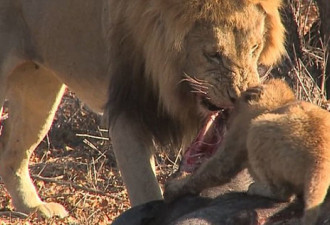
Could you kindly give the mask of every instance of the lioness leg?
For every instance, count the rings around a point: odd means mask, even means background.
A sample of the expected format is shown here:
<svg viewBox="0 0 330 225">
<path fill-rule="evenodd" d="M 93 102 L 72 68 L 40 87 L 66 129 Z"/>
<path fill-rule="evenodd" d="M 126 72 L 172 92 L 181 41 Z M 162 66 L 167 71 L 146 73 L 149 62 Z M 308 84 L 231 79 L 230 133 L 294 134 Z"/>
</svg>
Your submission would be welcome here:
<svg viewBox="0 0 330 225">
<path fill-rule="evenodd" d="M 31 180 L 28 169 L 28 163 L 32 152 L 40 142 L 49 129 L 56 110 L 64 91 L 64 86 L 51 72 L 39 67 L 33 63 L 24 63 L 18 67 L 8 76 L 7 83 L 7 91 L 6 95 L 9 100 L 9 118 L 6 122 L 3 135 L 0 138 L 0 174 L 17 210 L 27 213 L 37 210 L 41 214 L 46 217 L 57 216 L 63 217 L 68 214 L 62 205 L 55 203 L 46 203 L 41 201 Z"/>
<path fill-rule="evenodd" d="M 110 134 L 116 158 L 120 171 L 129 195 L 131 206 L 135 206 L 149 201 L 162 199 L 162 193 L 156 178 L 154 170 L 154 160 L 153 153 L 143 141 L 143 134 L 138 134 L 139 130 L 134 128 L 134 122 L 130 122 L 124 115 L 120 115 L 110 129 Z"/>
</svg>

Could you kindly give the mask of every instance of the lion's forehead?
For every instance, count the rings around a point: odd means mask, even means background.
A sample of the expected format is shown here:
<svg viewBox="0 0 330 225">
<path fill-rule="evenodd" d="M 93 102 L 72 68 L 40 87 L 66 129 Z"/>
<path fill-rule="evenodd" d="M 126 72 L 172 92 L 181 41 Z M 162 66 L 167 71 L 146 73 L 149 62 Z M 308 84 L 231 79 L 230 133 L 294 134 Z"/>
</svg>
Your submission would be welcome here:
<svg viewBox="0 0 330 225">
<path fill-rule="evenodd" d="M 251 3 L 250 1 L 242 0 L 205 0 L 201 1 L 191 1 L 187 4 L 183 3 L 185 9 L 192 12 L 195 11 L 197 17 L 201 19 L 217 21 L 226 18 L 235 20 L 235 16 L 237 18 L 244 16 L 253 16 L 263 11 L 259 5 L 255 3 Z"/>
<path fill-rule="evenodd" d="M 187 48 L 186 51 L 190 51 L 190 54 L 196 51 L 202 51 L 207 54 L 214 54 L 218 52 L 222 53 L 222 56 L 231 57 L 234 61 L 234 58 L 243 56 L 249 54 L 252 47 L 257 44 L 261 44 L 265 40 L 264 34 L 265 34 L 263 21 L 259 21 L 261 25 L 251 25 L 248 27 L 241 28 L 241 29 L 229 24 L 202 26 L 204 25 L 197 26 L 189 33 L 186 39 L 186 44 Z"/>
<path fill-rule="evenodd" d="M 188 33 L 188 38 L 197 41 L 203 40 L 207 40 L 215 42 L 218 42 L 225 39 L 233 39 L 238 38 L 244 40 L 245 43 L 249 43 L 249 39 L 254 39 L 261 38 L 264 34 L 265 30 L 265 26 L 263 18 L 258 19 L 260 20 L 256 20 L 250 23 L 245 21 L 245 26 L 240 23 L 234 23 L 226 21 L 222 21 L 221 23 L 213 24 L 201 23 L 197 23 L 192 29 L 190 33 Z"/>
<path fill-rule="evenodd" d="M 213 46 L 210 48 L 227 48 L 232 46 L 228 45 L 228 42 L 233 42 L 240 43 L 240 45 L 248 45 L 256 40 L 260 40 L 263 38 L 265 31 L 265 23 L 264 21 L 265 17 L 264 13 L 260 10 L 256 8 L 251 7 L 251 9 L 240 12 L 234 13 L 229 16 L 224 18 L 220 18 L 216 21 L 211 21 L 203 20 L 196 22 L 192 29 L 190 33 L 188 33 L 188 38 L 195 39 L 195 41 L 205 40 L 212 44 L 213 41 Z"/>
<path fill-rule="evenodd" d="M 209 14 L 213 14 L 213 16 L 203 17 L 200 19 L 211 23 L 221 25 L 226 24 L 237 27 L 239 29 L 243 29 L 250 26 L 250 25 L 255 26 L 255 24 L 259 23 L 259 21 L 263 20 L 265 16 L 265 12 L 259 7 L 255 5 L 248 5 L 246 6 L 238 9 L 236 8 L 231 10 L 225 11 L 221 8 L 215 9 L 210 10 Z M 222 12 L 218 12 L 219 9 Z"/>
</svg>

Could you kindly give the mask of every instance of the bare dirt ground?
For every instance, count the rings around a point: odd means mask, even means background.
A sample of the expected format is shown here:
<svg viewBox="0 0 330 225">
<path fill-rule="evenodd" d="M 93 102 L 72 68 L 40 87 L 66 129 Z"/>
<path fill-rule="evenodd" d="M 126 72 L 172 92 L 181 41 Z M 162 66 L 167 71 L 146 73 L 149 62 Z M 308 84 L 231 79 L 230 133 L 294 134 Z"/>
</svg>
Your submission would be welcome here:
<svg viewBox="0 0 330 225">
<path fill-rule="evenodd" d="M 63 204 L 69 212 L 70 217 L 63 219 L 56 218 L 49 220 L 43 219 L 34 214 L 28 216 L 17 213 L 15 213 L 11 203 L 10 197 L 1 181 L 0 182 L 0 224 L 110 224 L 121 213 L 130 207 L 126 190 L 121 179 L 116 164 L 110 141 L 106 130 L 99 127 L 101 117 L 93 113 L 84 106 L 71 92 L 67 91 L 58 110 L 50 132 L 35 151 L 30 164 L 30 170 L 33 180 L 42 199 L 46 201 L 54 201 Z M 165 154 L 157 154 L 157 173 L 160 183 L 164 183 L 165 179 L 172 170 L 172 163 L 166 158 Z M 5 111 L 4 117 L 5 119 L 7 114 Z"/>
</svg>

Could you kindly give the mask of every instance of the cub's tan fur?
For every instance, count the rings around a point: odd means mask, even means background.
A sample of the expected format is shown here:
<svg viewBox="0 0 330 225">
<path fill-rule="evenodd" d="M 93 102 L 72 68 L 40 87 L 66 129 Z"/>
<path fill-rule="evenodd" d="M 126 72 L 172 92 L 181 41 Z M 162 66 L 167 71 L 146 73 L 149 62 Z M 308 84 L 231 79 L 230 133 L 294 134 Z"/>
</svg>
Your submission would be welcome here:
<svg viewBox="0 0 330 225">
<path fill-rule="evenodd" d="M 194 174 L 180 181 L 173 181 L 168 184 L 164 196 L 169 200 L 186 193 L 197 193 L 208 187 L 225 183 L 244 167 L 248 167 L 255 181 L 249 188 L 248 193 L 255 194 L 286 201 L 291 199 L 293 194 L 302 195 L 305 202 L 305 213 L 303 220 L 305 225 L 312 225 L 316 223 L 319 207 L 325 198 L 330 182 L 330 138 L 329 134 L 330 128 L 330 113 L 313 104 L 295 100 L 293 92 L 283 80 L 271 80 L 261 86 L 249 89 L 239 98 L 229 123 L 228 135 L 225 137 L 224 144 L 214 157 L 207 162 Z"/>
<path fill-rule="evenodd" d="M 59 204 L 41 202 L 31 181 L 28 170 L 28 162 L 31 154 L 48 130 L 64 90 L 64 84 L 68 86 L 86 103 L 95 111 L 101 112 L 106 108 L 110 123 L 110 134 L 116 158 L 132 204 L 135 205 L 163 197 L 153 170 L 153 142 L 163 147 L 171 144 L 177 147 L 190 141 L 200 128 L 209 112 L 201 103 L 202 96 L 216 106 L 225 108 L 231 105 L 233 100 L 247 87 L 258 83 L 257 64 L 270 65 L 277 62 L 284 52 L 284 30 L 279 14 L 280 0 L 156 0 L 125 0 L 43 1 L 1 0 L 0 8 L 0 108 L 7 97 L 9 100 L 9 118 L 4 127 L 0 140 L 0 174 L 18 210 L 25 212 L 37 210 L 47 216 L 65 216 L 66 212 Z"/>
</svg>

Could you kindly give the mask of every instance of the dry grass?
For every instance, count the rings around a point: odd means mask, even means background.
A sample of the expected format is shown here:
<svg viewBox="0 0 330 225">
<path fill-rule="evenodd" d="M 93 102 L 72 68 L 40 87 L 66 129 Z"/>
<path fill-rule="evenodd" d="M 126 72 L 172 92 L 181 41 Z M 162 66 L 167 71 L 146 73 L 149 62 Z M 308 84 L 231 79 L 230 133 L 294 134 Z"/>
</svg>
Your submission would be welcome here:
<svg viewBox="0 0 330 225">
<path fill-rule="evenodd" d="M 325 86 L 326 76 L 326 67 L 329 54 L 329 43 L 324 43 L 320 36 L 320 23 L 318 20 L 319 15 L 317 6 L 315 1 L 305 0 L 288 0 L 292 3 L 290 5 L 294 13 L 294 20 L 298 27 L 298 35 L 300 38 L 301 57 L 297 57 L 296 52 L 292 52 L 296 57 L 293 57 L 295 59 L 286 59 L 295 66 L 293 68 L 288 74 L 288 75 L 292 81 L 292 85 L 294 89 L 298 99 L 302 99 L 326 107 L 327 102 L 326 95 L 327 95 Z"/>
<path fill-rule="evenodd" d="M 80 102 L 71 92 L 67 92 L 63 98 L 52 127 L 49 133 L 33 154 L 31 161 L 30 168 L 31 175 L 33 180 L 41 197 L 46 201 L 55 201 L 64 205 L 69 212 L 70 218 L 60 219 L 56 218 L 48 220 L 43 219 L 34 214 L 27 216 L 14 212 L 10 202 L 10 197 L 2 184 L 0 184 L 0 224 L 110 224 L 121 213 L 130 207 L 126 190 L 121 179 L 116 164 L 110 141 L 107 136 L 107 130 L 101 128 L 96 124 L 100 124 L 100 117 L 87 109 Z M 164 183 L 165 179 L 172 170 L 172 164 L 166 158 L 164 154 L 160 153 L 157 156 L 157 173 L 160 183 Z"/>
</svg>

